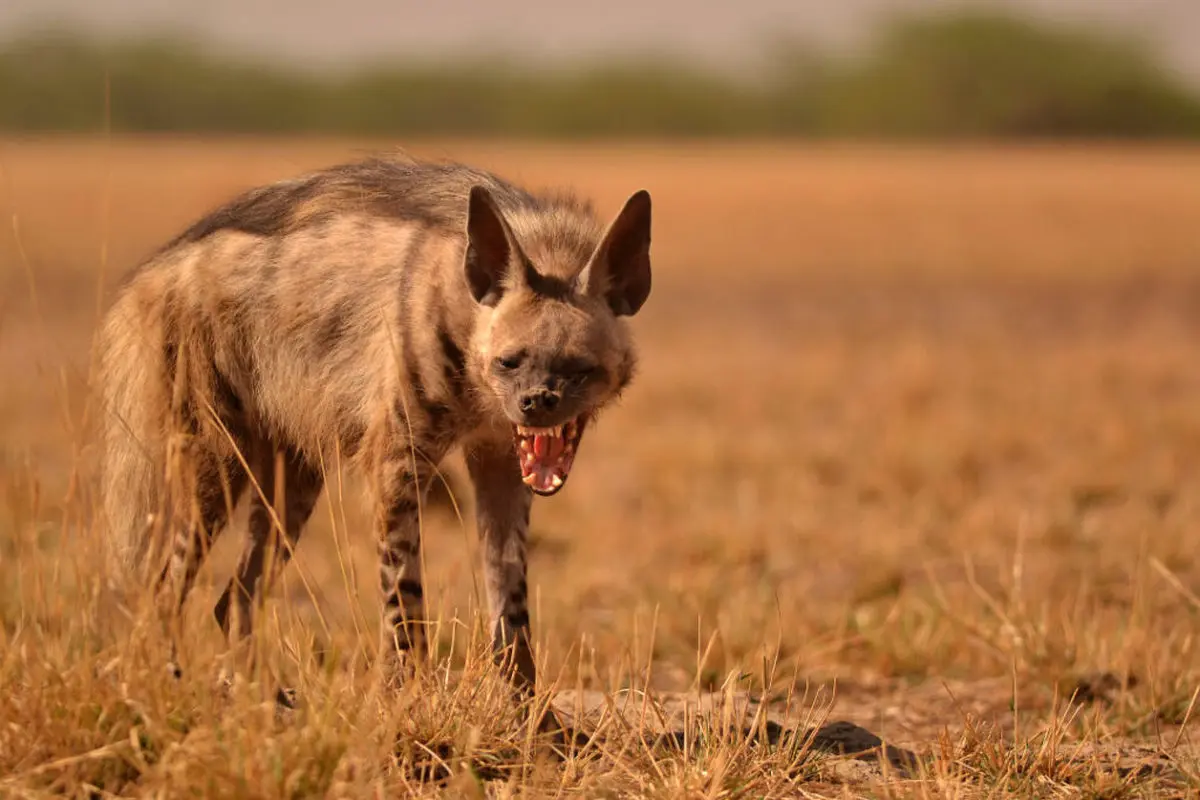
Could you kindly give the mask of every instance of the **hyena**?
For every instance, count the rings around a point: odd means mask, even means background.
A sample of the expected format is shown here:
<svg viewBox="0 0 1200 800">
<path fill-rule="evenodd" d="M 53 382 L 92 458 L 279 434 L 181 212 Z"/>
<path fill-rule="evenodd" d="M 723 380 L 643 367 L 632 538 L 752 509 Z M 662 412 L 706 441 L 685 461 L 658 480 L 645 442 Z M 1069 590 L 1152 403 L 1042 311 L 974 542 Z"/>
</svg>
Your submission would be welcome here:
<svg viewBox="0 0 1200 800">
<path fill-rule="evenodd" d="M 204 558 L 241 496 L 249 495 L 249 536 L 235 573 L 213 611 L 231 643 L 251 633 L 252 612 L 285 565 L 323 489 L 325 465 L 344 462 L 364 474 L 373 507 L 383 613 L 382 662 L 391 679 L 403 680 L 403 666 L 427 653 L 418 523 L 424 494 L 446 454 L 460 447 L 473 485 L 495 654 L 510 667 L 518 689 L 531 692 L 536 677 L 528 629 L 526 540 L 533 495 L 552 496 L 565 486 L 587 425 L 630 383 L 637 362 L 627 319 L 643 306 L 651 290 L 649 193 L 640 189 L 605 226 L 588 203 L 567 192 L 531 192 L 475 167 L 387 156 L 340 165 L 250 190 L 204 217 L 163 246 L 126 279 L 104 321 L 100 337 L 100 387 L 104 408 L 102 497 L 113 568 L 153 584 L 176 620 Z"/>
</svg>

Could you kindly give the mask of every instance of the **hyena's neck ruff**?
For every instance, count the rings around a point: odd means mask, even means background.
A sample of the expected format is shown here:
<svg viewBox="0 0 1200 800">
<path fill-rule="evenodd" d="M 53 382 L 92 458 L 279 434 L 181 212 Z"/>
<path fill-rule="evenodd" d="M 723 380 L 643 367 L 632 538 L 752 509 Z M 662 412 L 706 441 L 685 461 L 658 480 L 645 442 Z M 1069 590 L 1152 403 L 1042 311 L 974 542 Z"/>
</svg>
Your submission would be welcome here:
<svg viewBox="0 0 1200 800">
<path fill-rule="evenodd" d="M 419 506 L 436 464 L 456 445 L 463 449 L 473 487 L 497 652 L 512 653 L 519 683 L 531 688 L 535 675 L 529 650 L 525 542 L 532 494 L 554 495 L 566 483 L 588 422 L 630 382 L 636 360 L 625 322 L 650 294 L 650 198 L 644 191 L 634 194 L 607 227 L 585 205 L 565 196 L 537 196 L 467 166 L 370 159 L 253 190 L 209 215 L 175 238 L 131 276 L 104 321 L 100 379 L 105 408 L 103 497 L 115 567 L 158 570 L 178 612 L 206 553 L 242 494 L 250 495 L 249 538 L 235 575 L 214 611 L 224 629 L 234 637 L 250 633 L 252 608 L 286 562 L 324 486 L 323 466 L 347 459 L 367 474 L 375 508 L 386 659 L 424 646 Z M 164 567 L 151 557 L 159 539 L 170 544 Z"/>
</svg>

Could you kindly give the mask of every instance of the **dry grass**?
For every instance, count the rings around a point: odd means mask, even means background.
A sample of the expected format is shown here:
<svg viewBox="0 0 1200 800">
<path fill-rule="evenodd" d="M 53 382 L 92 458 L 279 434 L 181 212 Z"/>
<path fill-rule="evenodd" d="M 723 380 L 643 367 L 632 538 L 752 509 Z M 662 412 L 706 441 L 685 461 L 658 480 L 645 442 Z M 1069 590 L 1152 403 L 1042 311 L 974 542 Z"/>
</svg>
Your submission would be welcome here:
<svg viewBox="0 0 1200 800">
<path fill-rule="evenodd" d="M 477 161 L 525 181 L 576 184 L 609 213 L 632 189 L 645 185 L 656 197 L 656 289 L 637 325 L 645 367 L 624 403 L 590 433 L 566 493 L 535 505 L 531 584 L 542 673 L 565 711 L 577 700 L 592 707 L 596 736 L 564 763 L 545 762 L 480 664 L 474 529 L 445 507 L 427 520 L 430 602 L 439 619 L 443 671 L 400 699 L 377 695 L 368 670 L 376 642 L 373 554 L 351 480 L 321 504 L 258 642 L 270 673 L 298 687 L 303 703 L 294 716 L 276 717 L 265 680 L 220 696 L 212 686 L 222 641 L 208 613 L 239 542 L 227 533 L 194 599 L 183 681 L 165 675 L 163 642 L 150 625 L 119 613 L 99 594 L 89 520 L 94 499 L 85 384 L 99 290 L 199 211 L 241 187 L 343 157 L 361 145 L 338 143 L 44 140 L 0 145 L 0 292 L 0 795 L 393 796 L 417 793 L 615 796 L 1168 796 L 1200 790 L 1200 749 L 1191 730 L 1200 678 L 1200 413 L 1200 281 L 1200 151 L 1051 148 L 942 150 L 687 146 L 581 148 L 424 142 L 413 150 Z M 842 727 L 805 739 L 808 726 L 847 719 L 920 757 L 915 766 L 823 755 Z M 705 707 L 666 723 L 690 696 Z M 470 497 L 457 483 L 462 519 L 470 520 Z M 746 703 L 757 734 L 740 730 Z"/>
</svg>

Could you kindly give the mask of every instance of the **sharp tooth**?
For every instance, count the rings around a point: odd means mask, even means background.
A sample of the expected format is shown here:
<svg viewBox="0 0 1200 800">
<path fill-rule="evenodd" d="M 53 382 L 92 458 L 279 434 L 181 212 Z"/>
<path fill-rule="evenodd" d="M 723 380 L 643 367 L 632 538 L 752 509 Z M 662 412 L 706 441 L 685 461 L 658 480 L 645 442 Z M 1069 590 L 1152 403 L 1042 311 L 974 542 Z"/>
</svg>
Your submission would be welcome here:
<svg viewBox="0 0 1200 800">
<path fill-rule="evenodd" d="M 537 479 L 536 473 L 530 473 L 522 478 L 523 483 L 527 485 L 532 486 Z"/>
<path fill-rule="evenodd" d="M 562 478 L 556 474 L 551 476 L 551 482 L 554 488 L 557 488 L 562 486 L 564 482 Z"/>
<path fill-rule="evenodd" d="M 564 426 L 560 425 L 553 428 L 553 434 L 556 438 L 560 438 L 562 434 Z"/>
</svg>

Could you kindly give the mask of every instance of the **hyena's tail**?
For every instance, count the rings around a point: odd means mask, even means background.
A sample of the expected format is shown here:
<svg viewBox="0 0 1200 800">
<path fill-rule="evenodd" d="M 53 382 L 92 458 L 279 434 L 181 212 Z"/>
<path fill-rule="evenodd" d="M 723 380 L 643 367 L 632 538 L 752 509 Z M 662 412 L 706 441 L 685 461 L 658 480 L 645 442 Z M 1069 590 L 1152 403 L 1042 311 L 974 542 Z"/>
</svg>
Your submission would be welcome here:
<svg viewBox="0 0 1200 800">
<path fill-rule="evenodd" d="M 170 390 L 165 379 L 165 339 L 162 323 L 142 308 L 132 292 L 125 292 L 110 309 L 99 335 L 99 383 L 102 448 L 101 471 L 102 521 L 107 569 L 110 581 L 123 583 L 132 578 L 144 578 L 156 519 L 160 519 L 164 505 L 162 493 L 166 463 L 164 436 L 166 425 L 165 413 L 170 404 Z"/>
</svg>

